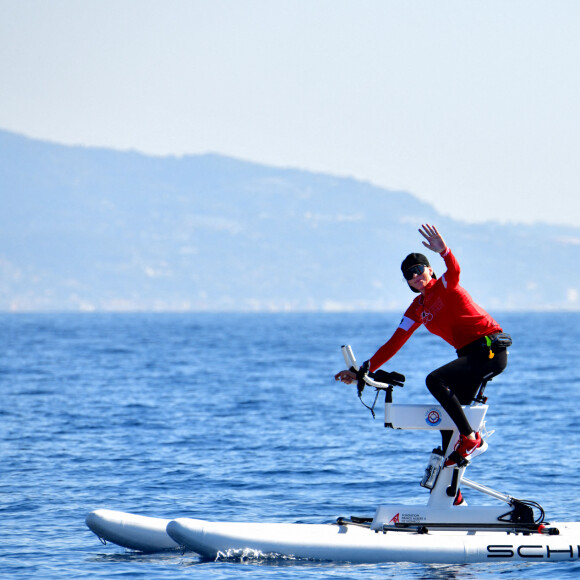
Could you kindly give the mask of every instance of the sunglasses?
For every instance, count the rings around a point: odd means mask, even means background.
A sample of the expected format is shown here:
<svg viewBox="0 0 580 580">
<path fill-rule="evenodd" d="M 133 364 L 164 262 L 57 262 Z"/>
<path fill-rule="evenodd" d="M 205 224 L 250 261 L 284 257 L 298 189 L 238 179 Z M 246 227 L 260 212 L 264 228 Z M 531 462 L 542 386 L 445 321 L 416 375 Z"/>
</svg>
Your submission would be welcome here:
<svg viewBox="0 0 580 580">
<path fill-rule="evenodd" d="M 415 274 L 419 275 L 418 276 L 422 275 L 426 267 L 425 265 L 421 264 L 417 264 L 405 270 L 403 273 L 404 276 L 407 281 L 412 280 Z"/>
</svg>

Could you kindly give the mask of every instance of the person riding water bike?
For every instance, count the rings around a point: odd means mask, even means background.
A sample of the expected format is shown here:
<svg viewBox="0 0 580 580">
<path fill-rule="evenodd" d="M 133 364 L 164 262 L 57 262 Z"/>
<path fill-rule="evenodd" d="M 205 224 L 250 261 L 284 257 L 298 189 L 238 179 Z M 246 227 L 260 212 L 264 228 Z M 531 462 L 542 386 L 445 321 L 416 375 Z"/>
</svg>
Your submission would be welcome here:
<svg viewBox="0 0 580 580">
<path fill-rule="evenodd" d="M 460 266 L 435 226 L 426 224 L 418 230 L 424 238 L 423 245 L 430 250 L 441 255 L 447 268 L 441 278 L 437 278 L 426 257 L 419 253 L 411 253 L 402 261 L 401 270 L 411 290 L 419 294 L 410 305 L 393 335 L 362 367 L 363 371 L 374 372 L 395 355 L 422 323 L 430 332 L 444 339 L 456 349 L 457 359 L 431 372 L 426 378 L 427 387 L 451 418 L 459 430 L 460 438 L 452 453 L 446 453 L 452 436 L 452 431 L 442 431 L 443 444 L 442 448 L 447 458 L 444 465 L 451 466 L 485 452 L 488 444 L 472 429 L 461 407 L 472 403 L 482 383 L 501 373 L 507 366 L 508 353 L 504 342 L 498 341 L 498 337 L 507 337 L 498 323 L 482 308 L 476 304 L 466 290 L 459 285 Z M 350 384 L 357 381 L 357 374 L 350 370 L 343 370 L 335 375 L 335 379 Z"/>
</svg>

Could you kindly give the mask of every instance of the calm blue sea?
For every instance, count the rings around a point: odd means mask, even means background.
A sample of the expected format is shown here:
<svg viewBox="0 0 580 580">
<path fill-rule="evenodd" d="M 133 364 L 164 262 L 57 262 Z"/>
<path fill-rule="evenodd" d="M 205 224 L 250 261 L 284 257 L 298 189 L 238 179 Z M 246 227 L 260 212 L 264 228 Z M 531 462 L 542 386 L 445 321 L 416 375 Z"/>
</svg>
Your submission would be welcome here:
<svg viewBox="0 0 580 580">
<path fill-rule="evenodd" d="M 315 578 L 483 579 L 580 578 L 580 563 L 524 564 L 501 563 L 457 566 L 406 564 L 358 565 L 282 561 L 208 562 L 189 554 L 138 555 L 111 544 L 104 546 L 84 525 L 85 514 L 98 507 L 168 518 L 183 516 L 220 520 L 332 523 L 338 516 L 372 515 L 378 502 L 427 502 L 426 490 L 418 486 L 431 450 L 439 439 L 437 433 L 389 431 L 358 402 L 354 388 L 335 383 L 332 375 L 343 367 L 339 345 L 349 343 L 362 361 L 387 339 L 399 320 L 400 313 L 379 314 L 84 314 L 0 315 L 0 374 L 2 401 L 0 412 L 0 576 L 14 578 L 258 578 L 294 579 Z M 490 449 L 471 466 L 467 477 L 514 496 L 541 502 L 549 519 L 580 520 L 580 411 L 580 313 L 494 314 L 514 340 L 507 371 L 488 385 Z M 423 376 L 455 355 L 449 345 L 420 330 L 387 367 L 407 375 L 407 386 L 397 393 L 399 402 L 431 402 Z M 464 494 L 472 505 L 494 502 L 467 489 Z"/>
</svg>

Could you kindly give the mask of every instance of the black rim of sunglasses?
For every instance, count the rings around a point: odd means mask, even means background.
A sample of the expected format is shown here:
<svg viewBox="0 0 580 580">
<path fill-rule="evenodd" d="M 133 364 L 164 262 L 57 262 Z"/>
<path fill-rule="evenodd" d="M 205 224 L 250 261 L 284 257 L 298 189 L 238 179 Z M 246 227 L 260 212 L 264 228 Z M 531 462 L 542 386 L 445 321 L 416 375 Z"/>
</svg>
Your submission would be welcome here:
<svg viewBox="0 0 580 580">
<path fill-rule="evenodd" d="M 426 266 L 422 264 L 417 264 L 405 270 L 403 274 L 404 274 L 405 279 L 409 281 L 413 279 L 415 272 L 418 276 L 419 275 L 423 274 L 424 271 L 427 266 Z"/>
</svg>

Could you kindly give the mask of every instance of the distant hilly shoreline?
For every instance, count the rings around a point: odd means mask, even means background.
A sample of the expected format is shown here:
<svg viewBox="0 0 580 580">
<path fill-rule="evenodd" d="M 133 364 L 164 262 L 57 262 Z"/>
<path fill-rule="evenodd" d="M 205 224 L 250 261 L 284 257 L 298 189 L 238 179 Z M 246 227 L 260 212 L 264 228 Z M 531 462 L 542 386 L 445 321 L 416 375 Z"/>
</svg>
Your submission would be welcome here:
<svg viewBox="0 0 580 580">
<path fill-rule="evenodd" d="M 539 224 L 530 225 L 468 224 L 450 219 L 409 193 L 389 190 L 353 179 L 294 169 L 271 167 L 213 154 L 173 157 L 154 157 L 138 153 L 43 142 L 0 130 L 0 311 L 104 311 L 313 312 L 402 310 L 411 298 L 398 268 L 406 252 L 422 250 L 416 227 L 425 222 L 437 224 L 462 264 L 462 283 L 481 304 L 492 310 L 580 310 L 580 271 L 576 266 L 580 249 L 580 228 Z M 437 272 L 442 266 L 435 255 L 433 264 Z"/>
</svg>

